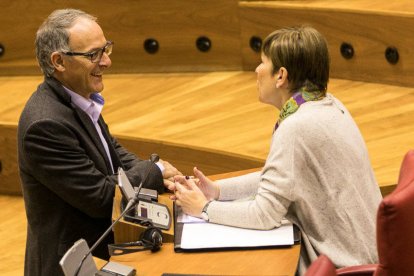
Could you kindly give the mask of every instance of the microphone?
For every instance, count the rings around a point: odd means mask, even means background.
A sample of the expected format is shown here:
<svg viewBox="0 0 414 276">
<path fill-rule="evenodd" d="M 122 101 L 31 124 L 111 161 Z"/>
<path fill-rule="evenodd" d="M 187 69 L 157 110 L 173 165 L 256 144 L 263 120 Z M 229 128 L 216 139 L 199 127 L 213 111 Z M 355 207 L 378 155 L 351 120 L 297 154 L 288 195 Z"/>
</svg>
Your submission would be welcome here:
<svg viewBox="0 0 414 276">
<path fill-rule="evenodd" d="M 76 270 L 74 274 L 74 276 L 78 276 L 83 264 L 86 259 L 92 252 L 102 241 L 111 231 L 114 225 L 129 211 L 137 204 L 139 203 L 139 197 L 140 191 L 143 185 L 147 180 L 148 177 L 151 170 L 152 165 L 159 161 L 159 157 L 157 154 L 153 153 L 150 157 L 150 164 L 146 171 L 146 173 L 143 178 L 142 178 L 134 197 L 129 200 L 126 207 L 125 208 L 121 214 L 111 225 L 101 236 L 93 245 L 90 249 L 83 257 Z"/>
<path fill-rule="evenodd" d="M 125 215 L 125 213 L 134 207 L 139 202 L 139 198 L 140 192 L 144 183 L 146 182 L 148 177 L 151 170 L 152 165 L 158 162 L 159 161 L 159 157 L 158 154 L 153 153 L 152 155 L 151 153 L 150 159 L 151 163 L 149 167 L 147 168 L 146 173 L 142 179 L 135 193 L 135 196 L 129 200 L 126 206 L 119 219 L 118 220 Z"/>
</svg>

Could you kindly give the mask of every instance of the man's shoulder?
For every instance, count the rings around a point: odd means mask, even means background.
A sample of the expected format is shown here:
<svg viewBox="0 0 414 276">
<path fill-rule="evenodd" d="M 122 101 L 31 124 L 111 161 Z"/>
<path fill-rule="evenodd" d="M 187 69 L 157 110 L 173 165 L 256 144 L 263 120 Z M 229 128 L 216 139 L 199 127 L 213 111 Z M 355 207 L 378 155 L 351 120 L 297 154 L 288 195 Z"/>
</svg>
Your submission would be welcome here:
<svg viewBox="0 0 414 276">
<path fill-rule="evenodd" d="M 19 127 L 23 127 L 26 125 L 31 125 L 33 122 L 45 120 L 70 120 L 70 117 L 73 116 L 73 109 L 70 104 L 65 103 L 60 97 L 56 95 L 54 91 L 46 84 L 42 82 L 37 89 L 30 97 L 26 103 L 21 113 L 19 121 Z"/>
</svg>

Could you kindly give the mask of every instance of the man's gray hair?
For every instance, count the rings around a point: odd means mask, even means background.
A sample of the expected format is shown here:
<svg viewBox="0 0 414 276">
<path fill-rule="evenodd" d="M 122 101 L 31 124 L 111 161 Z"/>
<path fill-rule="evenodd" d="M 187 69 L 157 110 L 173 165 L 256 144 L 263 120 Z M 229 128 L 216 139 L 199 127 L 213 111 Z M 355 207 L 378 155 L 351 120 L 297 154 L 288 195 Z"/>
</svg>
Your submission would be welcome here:
<svg viewBox="0 0 414 276">
<path fill-rule="evenodd" d="M 96 22 L 97 18 L 80 10 L 72 9 L 62 9 L 53 11 L 39 28 L 36 35 L 35 45 L 36 57 L 43 74 L 48 77 L 52 76 L 55 69 L 51 61 L 51 54 L 56 51 L 70 51 L 69 42 L 69 34 L 68 29 L 73 26 L 74 22 L 79 18 L 86 18 Z"/>
</svg>

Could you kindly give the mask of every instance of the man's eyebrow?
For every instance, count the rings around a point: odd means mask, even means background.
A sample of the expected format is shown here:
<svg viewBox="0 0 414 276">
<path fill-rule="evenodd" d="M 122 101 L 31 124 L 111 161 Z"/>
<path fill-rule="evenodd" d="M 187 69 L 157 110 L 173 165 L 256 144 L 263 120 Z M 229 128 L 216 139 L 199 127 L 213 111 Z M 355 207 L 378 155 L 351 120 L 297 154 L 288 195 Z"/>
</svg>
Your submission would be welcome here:
<svg viewBox="0 0 414 276">
<path fill-rule="evenodd" d="M 90 53 L 94 52 L 98 50 L 102 50 L 102 48 L 104 48 L 107 44 L 109 42 L 105 42 L 105 45 L 101 47 L 97 47 L 93 48 L 92 49 L 85 52 L 86 53 Z"/>
</svg>

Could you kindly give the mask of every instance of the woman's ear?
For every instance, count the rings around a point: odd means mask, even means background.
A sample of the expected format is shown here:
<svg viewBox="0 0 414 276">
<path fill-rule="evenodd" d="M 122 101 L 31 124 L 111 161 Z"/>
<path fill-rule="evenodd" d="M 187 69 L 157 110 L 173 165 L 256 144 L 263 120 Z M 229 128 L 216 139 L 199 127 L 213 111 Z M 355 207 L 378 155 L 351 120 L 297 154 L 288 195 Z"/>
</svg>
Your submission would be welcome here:
<svg viewBox="0 0 414 276">
<path fill-rule="evenodd" d="M 61 72 L 65 71 L 65 66 L 64 61 L 62 57 L 61 53 L 57 52 L 53 52 L 51 55 L 51 60 L 52 64 L 57 71 Z"/>
<path fill-rule="evenodd" d="M 276 75 L 276 88 L 283 88 L 287 89 L 288 87 L 288 72 L 286 68 L 284 67 L 280 67 Z"/>
</svg>

